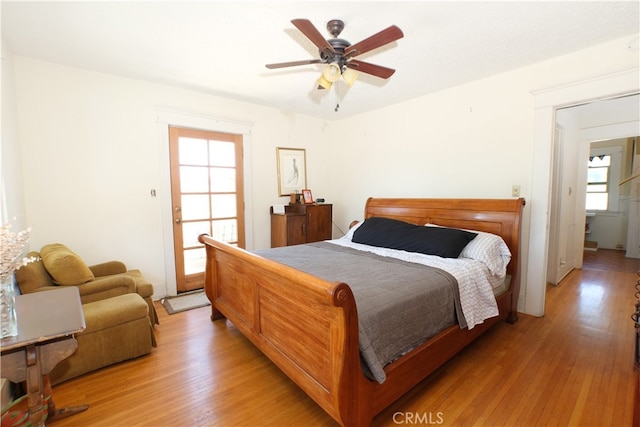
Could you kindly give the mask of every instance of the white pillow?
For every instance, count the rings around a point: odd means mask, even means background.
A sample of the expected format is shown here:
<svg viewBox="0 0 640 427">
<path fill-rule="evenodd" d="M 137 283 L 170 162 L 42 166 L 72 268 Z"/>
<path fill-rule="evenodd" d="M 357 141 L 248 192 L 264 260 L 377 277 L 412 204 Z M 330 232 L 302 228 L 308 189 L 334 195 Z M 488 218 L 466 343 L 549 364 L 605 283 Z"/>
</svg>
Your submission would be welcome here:
<svg viewBox="0 0 640 427">
<path fill-rule="evenodd" d="M 506 273 L 506 268 L 511 258 L 510 250 L 504 241 L 500 236 L 490 233 L 474 230 L 465 230 L 479 234 L 475 238 L 466 245 L 460 254 L 458 258 L 467 258 L 477 260 L 485 264 L 491 273 L 495 276 L 503 277 Z M 426 224 L 426 226 L 439 226 L 434 224 Z"/>
<path fill-rule="evenodd" d="M 355 231 L 357 229 L 365 222 L 363 221 L 359 221 L 359 222 L 349 229 L 348 232 L 340 239 L 345 239 L 349 241 L 352 241 L 352 238 Z"/>
</svg>

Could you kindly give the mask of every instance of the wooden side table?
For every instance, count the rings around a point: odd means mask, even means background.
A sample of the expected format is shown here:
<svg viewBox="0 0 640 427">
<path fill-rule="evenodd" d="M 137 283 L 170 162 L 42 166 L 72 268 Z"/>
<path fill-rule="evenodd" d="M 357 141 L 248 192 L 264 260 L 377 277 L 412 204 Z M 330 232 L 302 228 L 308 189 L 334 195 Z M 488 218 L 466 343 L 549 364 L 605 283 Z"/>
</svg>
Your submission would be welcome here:
<svg viewBox="0 0 640 427">
<path fill-rule="evenodd" d="M 295 204 L 285 205 L 285 214 L 276 214 L 271 207 L 271 247 L 277 247 L 301 244 L 332 239 L 332 204 L 313 204 Z"/>
<path fill-rule="evenodd" d="M 2 376 L 15 383 L 26 381 L 30 421 L 35 426 L 43 426 L 45 419 L 52 420 L 62 418 L 88 409 L 88 405 L 57 409 L 53 400 L 51 384 L 48 375 L 56 365 L 74 352 L 77 347 L 77 342 L 73 335 L 85 329 L 85 322 L 78 290 L 75 286 L 66 286 L 59 289 L 16 296 L 16 311 L 18 322 L 18 336 L 0 339 L 0 348 L 2 367 Z M 46 416 L 44 410 L 46 398 L 48 398 Z"/>
</svg>

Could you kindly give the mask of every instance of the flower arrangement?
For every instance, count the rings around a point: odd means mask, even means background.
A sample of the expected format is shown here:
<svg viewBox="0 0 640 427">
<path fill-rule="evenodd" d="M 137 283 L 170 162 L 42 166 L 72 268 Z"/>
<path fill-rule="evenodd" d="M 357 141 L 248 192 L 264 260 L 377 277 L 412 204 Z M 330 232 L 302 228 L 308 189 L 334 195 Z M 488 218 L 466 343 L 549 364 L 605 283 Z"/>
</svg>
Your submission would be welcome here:
<svg viewBox="0 0 640 427">
<path fill-rule="evenodd" d="M 17 232 L 10 231 L 10 225 L 4 225 L 0 227 L 0 283 L 6 283 L 10 281 L 15 271 L 28 264 L 37 260 L 37 257 L 22 257 L 24 249 L 29 239 L 31 228 Z"/>
</svg>

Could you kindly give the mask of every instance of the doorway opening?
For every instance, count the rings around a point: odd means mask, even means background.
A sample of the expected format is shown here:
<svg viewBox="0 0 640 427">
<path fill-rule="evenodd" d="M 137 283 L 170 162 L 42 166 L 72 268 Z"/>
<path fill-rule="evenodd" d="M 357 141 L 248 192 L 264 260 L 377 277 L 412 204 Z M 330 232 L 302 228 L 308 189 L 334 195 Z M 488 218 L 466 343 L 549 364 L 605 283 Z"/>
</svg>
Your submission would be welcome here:
<svg viewBox="0 0 640 427">
<path fill-rule="evenodd" d="M 635 138 L 640 118 L 638 104 L 638 93 L 630 95 L 601 100 L 556 110 L 556 126 L 562 127 L 562 140 L 553 140 L 552 191 L 548 248 L 547 283 L 557 284 L 573 269 L 583 267 L 584 251 L 592 248 L 597 238 L 594 229 L 596 222 L 601 223 L 600 245 L 608 249 L 636 248 L 639 243 L 633 243 L 633 236 L 640 235 L 637 206 L 640 196 L 638 187 L 631 187 L 632 183 L 619 186 L 619 181 L 631 172 L 633 168 L 639 166 L 634 154 Z M 595 156 L 600 157 L 603 153 L 611 155 L 602 159 L 615 159 L 616 169 L 607 170 L 608 176 L 594 177 L 595 168 L 589 172 L 590 160 Z M 593 197 L 604 197 L 596 192 L 607 189 L 608 209 L 602 210 L 587 209 L 593 202 Z M 633 255 L 628 252 L 627 256 L 640 258 L 640 254 Z"/>
</svg>

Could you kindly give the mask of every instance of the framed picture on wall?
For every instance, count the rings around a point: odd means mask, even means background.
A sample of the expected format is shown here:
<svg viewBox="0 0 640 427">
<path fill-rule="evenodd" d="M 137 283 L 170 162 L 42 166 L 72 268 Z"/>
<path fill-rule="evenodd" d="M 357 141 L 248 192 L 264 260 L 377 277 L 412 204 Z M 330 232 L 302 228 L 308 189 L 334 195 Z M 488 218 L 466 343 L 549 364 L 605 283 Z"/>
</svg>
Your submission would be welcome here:
<svg viewBox="0 0 640 427">
<path fill-rule="evenodd" d="M 277 147 L 278 192 L 280 196 L 286 196 L 295 193 L 300 193 L 307 187 L 306 182 L 306 156 L 305 149 Z"/>
</svg>

